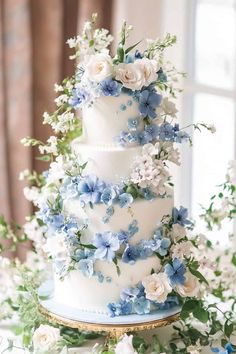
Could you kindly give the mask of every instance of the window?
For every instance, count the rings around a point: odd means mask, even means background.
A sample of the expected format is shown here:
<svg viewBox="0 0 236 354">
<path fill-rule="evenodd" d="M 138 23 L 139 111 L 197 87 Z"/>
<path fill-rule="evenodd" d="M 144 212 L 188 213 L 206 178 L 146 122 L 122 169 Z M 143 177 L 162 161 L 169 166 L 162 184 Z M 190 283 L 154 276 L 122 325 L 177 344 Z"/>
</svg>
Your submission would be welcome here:
<svg viewBox="0 0 236 354">
<path fill-rule="evenodd" d="M 175 50 L 182 50 L 185 56 L 181 66 L 188 72 L 188 77 L 184 85 L 185 92 L 183 97 L 181 113 L 184 117 L 182 125 L 203 121 L 207 123 L 213 123 L 218 131 L 213 135 L 205 131 L 201 134 L 195 132 L 193 138 L 193 146 L 190 150 L 184 146 L 183 165 L 178 185 L 179 191 L 178 201 L 188 206 L 192 217 L 197 221 L 198 228 L 201 229 L 201 221 L 197 218 L 201 212 L 201 205 L 207 206 L 211 197 L 216 191 L 216 186 L 224 181 L 227 167 L 229 161 L 235 159 L 236 103 L 236 0 L 182 0 L 180 9 L 176 3 L 175 9 L 176 13 L 176 24 L 169 31 L 175 32 L 175 28 L 179 22 L 182 32 L 178 29 L 177 34 L 180 38 L 181 48 L 178 44 Z M 170 3 L 164 7 L 165 17 L 163 32 L 168 31 L 169 18 L 175 18 L 170 14 L 171 10 Z M 215 241 L 219 236 L 218 231 L 212 237 Z M 228 232 L 233 231 L 232 226 L 228 223 Z M 228 241 L 217 239 L 223 244 Z"/>
</svg>

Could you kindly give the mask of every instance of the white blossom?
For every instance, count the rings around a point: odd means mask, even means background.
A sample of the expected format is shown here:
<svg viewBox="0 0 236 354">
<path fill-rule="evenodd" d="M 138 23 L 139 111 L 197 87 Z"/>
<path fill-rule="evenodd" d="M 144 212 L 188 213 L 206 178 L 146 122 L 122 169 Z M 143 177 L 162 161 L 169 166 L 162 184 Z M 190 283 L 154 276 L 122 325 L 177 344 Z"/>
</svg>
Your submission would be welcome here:
<svg viewBox="0 0 236 354">
<path fill-rule="evenodd" d="M 170 248 L 172 258 L 175 258 L 184 259 L 185 255 L 187 258 L 192 252 L 193 246 L 191 242 L 189 241 L 183 241 L 183 242 L 172 245 L 171 250 Z"/>
<path fill-rule="evenodd" d="M 30 187 L 26 186 L 28 187 L 24 187 L 23 192 L 26 199 L 36 205 L 38 199 L 40 195 L 40 189 L 34 186 Z"/>
<path fill-rule="evenodd" d="M 98 83 L 112 76 L 113 70 L 111 57 L 107 54 L 103 53 L 97 53 L 99 54 L 95 54 L 88 57 L 88 61 L 86 62 L 84 76 L 90 80 Z"/>
<path fill-rule="evenodd" d="M 144 287 L 146 296 L 147 299 L 161 303 L 165 302 L 169 293 L 173 290 L 171 286 L 168 278 L 166 274 L 164 273 L 153 273 L 143 279 L 142 283 Z"/>
<path fill-rule="evenodd" d="M 55 156 L 58 155 L 57 146 L 57 137 L 53 136 L 51 136 L 47 141 L 47 145 L 41 145 L 39 146 L 39 150 L 41 154 L 47 153 L 55 155 Z"/>
<path fill-rule="evenodd" d="M 132 343 L 133 337 L 133 335 L 129 335 L 125 334 L 122 338 L 117 344 L 115 348 L 115 354 L 137 354 L 137 352 L 134 348 Z"/>
<path fill-rule="evenodd" d="M 35 353 L 42 353 L 50 351 L 52 353 L 50 350 L 54 350 L 58 341 L 61 339 L 60 333 L 60 329 L 47 325 L 43 325 L 41 324 L 35 331 L 33 335 L 33 344 Z"/>
</svg>

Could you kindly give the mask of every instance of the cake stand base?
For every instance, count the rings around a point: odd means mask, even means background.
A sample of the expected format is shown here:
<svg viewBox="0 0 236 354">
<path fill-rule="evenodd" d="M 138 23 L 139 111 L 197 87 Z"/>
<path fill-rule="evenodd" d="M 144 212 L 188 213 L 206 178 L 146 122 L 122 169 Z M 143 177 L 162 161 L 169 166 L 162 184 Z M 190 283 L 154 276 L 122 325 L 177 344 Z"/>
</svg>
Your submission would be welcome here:
<svg viewBox="0 0 236 354">
<path fill-rule="evenodd" d="M 109 338 L 119 339 L 124 334 L 130 332 L 136 332 L 153 329 L 171 324 L 179 319 L 180 307 L 173 307 L 167 310 L 161 310 L 145 315 L 140 315 L 134 314 L 114 317 L 112 318 L 106 315 L 93 313 L 82 311 L 72 307 L 63 305 L 54 300 L 53 295 L 45 300 L 45 296 L 49 296 L 52 288 L 51 283 L 45 283 L 39 290 L 39 311 L 51 322 L 63 325 L 72 328 L 76 328 L 80 330 L 98 332 L 105 332 Z"/>
</svg>

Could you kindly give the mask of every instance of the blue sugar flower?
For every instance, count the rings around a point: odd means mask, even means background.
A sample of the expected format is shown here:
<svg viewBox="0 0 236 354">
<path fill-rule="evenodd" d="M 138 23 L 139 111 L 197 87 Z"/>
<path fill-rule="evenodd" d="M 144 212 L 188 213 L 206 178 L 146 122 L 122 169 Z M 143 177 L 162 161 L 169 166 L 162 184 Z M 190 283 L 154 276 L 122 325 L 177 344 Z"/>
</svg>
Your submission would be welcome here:
<svg viewBox="0 0 236 354">
<path fill-rule="evenodd" d="M 188 210 L 182 206 L 180 206 L 179 211 L 175 206 L 172 210 L 172 214 L 173 224 L 177 223 L 182 226 L 188 225 L 192 224 L 190 220 L 187 219 L 188 215 Z"/>
<path fill-rule="evenodd" d="M 78 183 L 78 187 L 77 187 L 80 194 L 79 198 L 82 203 L 86 204 L 90 203 L 95 204 L 100 202 L 101 196 L 103 191 L 105 187 L 105 183 L 104 182 L 99 180 L 95 175 L 90 175 L 85 177 Z"/>
<path fill-rule="evenodd" d="M 153 91 L 150 92 L 149 90 L 146 90 L 142 91 L 139 97 L 139 110 L 142 116 L 144 117 L 148 117 L 152 119 L 156 118 L 157 115 L 155 111 L 155 108 L 160 105 L 162 98 L 162 96 Z"/>
<path fill-rule="evenodd" d="M 78 263 L 78 269 L 81 270 L 82 274 L 87 277 L 91 277 L 94 273 L 93 260 L 89 259 L 81 259 Z"/>
<path fill-rule="evenodd" d="M 74 254 L 74 258 L 76 262 L 78 262 L 83 259 L 90 259 L 92 258 L 94 254 L 94 250 L 86 249 L 77 249 Z"/>
<path fill-rule="evenodd" d="M 128 232 L 130 236 L 131 237 L 132 237 L 139 231 L 138 222 L 137 220 L 133 220 L 132 223 L 131 222 L 128 226 Z"/>
<path fill-rule="evenodd" d="M 146 259 L 152 255 L 153 253 L 152 249 L 150 247 L 149 242 L 151 241 L 145 240 L 141 240 L 138 245 L 137 248 L 138 258 L 142 259 Z"/>
<path fill-rule="evenodd" d="M 181 143 L 189 140 L 190 137 L 188 133 L 184 131 L 181 131 L 177 132 L 177 133 L 175 141 L 178 143 Z"/>
<path fill-rule="evenodd" d="M 120 95 L 121 91 L 122 85 L 116 81 L 112 79 L 107 79 L 100 82 L 101 92 L 102 90 L 103 95 L 108 96 L 114 96 L 116 97 Z"/>
<path fill-rule="evenodd" d="M 80 87 L 78 87 L 72 90 L 72 95 L 70 99 L 69 100 L 69 104 L 74 108 L 78 108 L 85 102 L 89 99 L 89 93 L 84 89 Z"/>
<path fill-rule="evenodd" d="M 109 206 L 110 206 L 114 203 L 115 197 L 116 199 L 117 194 L 115 190 L 112 186 L 109 186 L 105 188 L 102 193 L 101 198 L 101 202 Z"/>
<path fill-rule="evenodd" d="M 138 118 L 129 118 L 127 124 L 128 129 L 131 131 L 136 131 L 140 123 L 140 119 Z"/>
<path fill-rule="evenodd" d="M 129 193 L 123 193 L 119 195 L 119 206 L 122 208 L 128 208 L 133 201 L 133 198 L 131 194 Z"/>
<path fill-rule="evenodd" d="M 156 304 L 158 308 L 158 309 L 163 310 L 167 310 L 174 307 L 175 306 L 179 305 L 179 301 L 177 297 L 178 296 L 167 296 L 167 298 L 165 302 L 163 303 L 156 303 Z"/>
<path fill-rule="evenodd" d="M 127 315 L 131 314 L 132 310 L 132 304 L 128 302 L 124 301 L 120 301 L 120 315 Z"/>
<path fill-rule="evenodd" d="M 150 313 L 150 301 L 148 300 L 143 296 L 142 297 L 136 298 L 133 305 L 134 312 L 140 315 L 146 314 Z"/>
<path fill-rule="evenodd" d="M 111 318 L 112 317 L 119 316 L 121 313 L 121 307 L 119 303 L 109 303 L 107 307 L 108 308 L 108 312 Z"/>
<path fill-rule="evenodd" d="M 99 233 L 95 234 L 95 237 L 93 241 L 93 245 L 97 248 L 95 252 L 94 257 L 101 260 L 105 260 L 109 262 L 111 262 L 115 257 L 115 251 L 119 250 L 120 245 L 119 241 L 116 235 L 116 234 L 113 233 L 109 231 L 107 231 L 103 233 Z"/>
<path fill-rule="evenodd" d="M 227 343 L 224 348 L 224 350 L 220 350 L 222 349 L 216 347 L 212 347 L 211 350 L 213 353 L 226 354 L 230 354 L 234 352 L 235 352 L 235 351 L 231 343 Z"/>
<path fill-rule="evenodd" d="M 130 237 L 130 236 L 126 231 L 122 230 L 120 230 L 117 234 L 117 236 L 120 242 L 120 244 L 125 244 L 129 241 Z"/>
<path fill-rule="evenodd" d="M 167 82 L 167 75 L 164 73 L 162 68 L 161 67 L 157 73 L 158 75 L 158 79 L 159 81 L 164 83 Z"/>
<path fill-rule="evenodd" d="M 140 131 L 142 132 L 138 133 L 138 141 L 140 145 L 144 145 L 152 141 L 152 137 L 151 134 L 145 131 Z"/>
<path fill-rule="evenodd" d="M 62 229 L 62 228 L 64 225 L 64 216 L 61 214 L 56 214 L 51 216 L 49 224 L 51 228 L 55 229 L 53 230 L 58 230 Z"/>
<path fill-rule="evenodd" d="M 146 125 L 145 127 L 145 131 L 149 134 L 151 135 L 152 139 L 152 140 L 157 138 L 159 130 L 158 126 L 156 125 L 158 124 L 149 124 L 151 125 Z"/>
<path fill-rule="evenodd" d="M 168 252 L 169 248 L 171 244 L 171 243 L 170 239 L 166 238 L 163 238 L 161 241 L 161 243 L 159 249 L 156 251 L 162 256 L 166 256 Z"/>
<path fill-rule="evenodd" d="M 137 143 L 139 139 L 138 137 L 138 133 L 133 131 L 132 133 L 128 133 L 126 139 L 127 142 L 130 143 Z"/>
<path fill-rule="evenodd" d="M 132 63 L 137 59 L 141 59 L 143 57 L 141 53 L 137 50 L 136 50 L 134 54 L 130 54 L 126 55 L 125 59 L 125 63 Z"/>
<path fill-rule="evenodd" d="M 131 245 L 127 245 L 122 256 L 122 261 L 125 263 L 134 264 L 139 257 L 139 255 L 136 247 Z"/>
<path fill-rule="evenodd" d="M 113 206 L 109 206 L 106 210 L 106 214 L 102 219 L 103 223 L 108 223 L 111 217 L 114 213 L 114 209 Z"/>
<path fill-rule="evenodd" d="M 77 177 L 66 177 L 64 180 L 62 185 L 60 189 L 61 196 L 65 199 L 70 199 L 75 198 L 79 195 L 78 186 L 79 182 L 81 181 L 81 177 L 75 176 Z"/>
<path fill-rule="evenodd" d="M 164 141 L 175 141 L 176 137 L 176 133 L 179 129 L 178 130 L 178 125 L 174 125 L 173 127 L 170 123 L 164 123 L 160 126 L 159 127 L 159 131 L 158 136 L 159 140 Z"/>
<path fill-rule="evenodd" d="M 172 260 L 172 265 L 168 263 L 168 264 L 165 265 L 165 272 L 170 280 L 172 285 L 181 284 L 183 285 L 185 281 L 185 277 L 184 275 L 186 271 L 186 269 L 184 265 L 178 258 L 174 258 L 173 262 Z"/>
<path fill-rule="evenodd" d="M 143 187 L 142 192 L 144 199 L 148 200 L 152 200 L 157 197 L 156 193 L 155 193 L 149 188 L 144 188 Z"/>
<path fill-rule="evenodd" d="M 124 301 L 131 302 L 129 301 L 134 301 L 138 295 L 140 291 L 139 288 L 136 288 L 131 287 L 124 289 L 121 293 L 120 298 Z"/>
</svg>

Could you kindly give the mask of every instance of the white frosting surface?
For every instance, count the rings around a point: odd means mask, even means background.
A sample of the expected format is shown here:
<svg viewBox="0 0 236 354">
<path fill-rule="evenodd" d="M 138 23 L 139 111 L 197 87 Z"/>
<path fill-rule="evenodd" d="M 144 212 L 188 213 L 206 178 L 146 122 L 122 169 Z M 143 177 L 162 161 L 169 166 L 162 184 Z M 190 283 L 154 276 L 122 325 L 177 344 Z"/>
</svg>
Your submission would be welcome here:
<svg viewBox="0 0 236 354">
<path fill-rule="evenodd" d="M 61 304 L 70 306 L 85 311 L 107 314 L 107 305 L 111 302 L 115 302 L 119 301 L 121 291 L 127 287 L 134 286 L 146 276 L 150 274 L 152 269 L 157 270 L 160 268 L 160 261 L 155 255 L 145 260 L 139 260 L 133 265 L 127 264 L 122 262 L 118 262 L 122 274 L 118 277 L 115 264 L 100 261 L 96 261 L 96 270 L 101 271 L 104 275 L 112 278 L 112 281 L 109 283 L 105 281 L 103 283 L 99 283 L 96 277 L 86 278 L 81 272 L 77 270 L 72 271 L 66 276 L 64 280 L 61 280 L 56 277 L 54 279 L 54 297 L 55 301 Z"/>
<path fill-rule="evenodd" d="M 143 200 L 135 200 L 131 206 L 131 210 L 124 208 L 120 208 L 118 204 L 114 206 L 114 213 L 109 222 L 106 224 L 102 222 L 102 217 L 105 216 L 106 210 L 107 207 L 103 204 L 94 205 L 92 210 L 88 205 L 86 208 L 82 208 L 78 199 L 64 201 L 64 208 L 65 212 L 74 217 L 80 222 L 88 219 L 89 223 L 88 228 L 83 231 L 83 235 L 81 239 L 85 244 L 91 242 L 96 232 L 97 233 L 107 231 L 117 232 L 122 229 L 126 231 L 128 226 L 133 220 L 137 220 L 139 229 L 138 233 L 131 239 L 130 243 L 136 243 L 142 239 L 150 239 L 157 225 L 161 220 L 163 216 L 171 213 L 173 206 L 173 195 L 168 198 L 157 198 L 151 201 Z"/>
<path fill-rule="evenodd" d="M 99 97 L 91 106 L 83 109 L 83 141 L 89 144 L 99 145 L 108 144 L 114 144 L 114 137 L 119 136 L 122 131 L 127 131 L 127 122 L 129 118 L 136 118 L 140 116 L 138 108 L 138 103 L 134 101 L 132 97 L 122 92 L 119 97 L 105 96 Z M 122 111 L 121 106 L 125 105 L 126 109 Z M 133 103 L 129 107 L 128 103 L 129 101 Z M 139 129 L 143 127 L 141 122 L 140 124 Z"/>
</svg>

